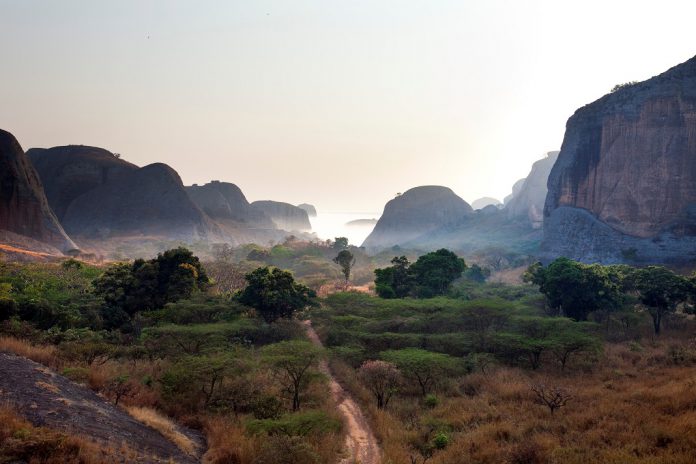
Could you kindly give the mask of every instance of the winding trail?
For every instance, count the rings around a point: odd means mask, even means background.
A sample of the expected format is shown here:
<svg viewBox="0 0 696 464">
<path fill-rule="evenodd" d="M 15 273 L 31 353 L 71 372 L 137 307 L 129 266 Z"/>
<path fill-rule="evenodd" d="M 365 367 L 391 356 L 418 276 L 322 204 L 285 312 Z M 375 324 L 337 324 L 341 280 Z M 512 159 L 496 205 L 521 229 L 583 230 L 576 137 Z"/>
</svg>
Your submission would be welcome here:
<svg viewBox="0 0 696 464">
<path fill-rule="evenodd" d="M 375 437 L 360 407 L 346 391 L 340 385 L 330 371 L 327 361 L 323 360 L 320 365 L 320 369 L 329 379 L 329 384 L 333 398 L 340 412 L 343 416 L 347 427 L 345 446 L 350 455 L 341 460 L 339 464 L 380 464 L 380 451 Z M 317 346 L 324 347 L 309 320 L 304 322 L 309 339 Z"/>
</svg>

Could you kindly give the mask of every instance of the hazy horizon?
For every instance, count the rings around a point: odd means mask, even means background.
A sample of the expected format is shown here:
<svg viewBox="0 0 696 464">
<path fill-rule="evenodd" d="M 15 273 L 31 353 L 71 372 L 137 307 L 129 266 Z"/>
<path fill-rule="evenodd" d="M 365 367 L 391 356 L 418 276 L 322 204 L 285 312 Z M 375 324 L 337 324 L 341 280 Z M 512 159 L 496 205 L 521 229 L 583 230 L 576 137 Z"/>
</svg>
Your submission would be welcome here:
<svg viewBox="0 0 696 464">
<path fill-rule="evenodd" d="M 656 10 L 653 2 L 552 2 L 363 1 L 149 2 L 46 2 L 0 0 L 0 58 L 5 65 L 0 88 L 0 127 L 15 134 L 24 149 L 72 144 L 94 145 L 110 150 L 139 165 L 163 161 L 178 171 L 186 185 L 217 180 L 237 183 L 250 201 L 264 199 L 313 204 L 321 211 L 379 211 L 397 193 L 419 185 L 445 185 L 469 202 L 486 195 L 502 200 L 516 180 L 527 174 L 533 162 L 561 146 L 566 121 L 576 109 L 603 96 L 617 83 L 650 78 L 694 56 L 692 20 L 696 5 L 685 1 L 666 1 Z"/>
</svg>

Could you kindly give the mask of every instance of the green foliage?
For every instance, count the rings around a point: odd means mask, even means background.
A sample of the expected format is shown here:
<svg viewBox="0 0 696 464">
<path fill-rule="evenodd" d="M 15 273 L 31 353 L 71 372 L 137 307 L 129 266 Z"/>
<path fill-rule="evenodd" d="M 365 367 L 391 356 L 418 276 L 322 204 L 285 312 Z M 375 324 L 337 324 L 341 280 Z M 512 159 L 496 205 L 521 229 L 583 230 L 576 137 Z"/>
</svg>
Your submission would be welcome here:
<svg viewBox="0 0 696 464">
<path fill-rule="evenodd" d="M 136 312 L 160 309 L 169 303 L 190 297 L 195 291 L 205 289 L 209 280 L 198 259 L 186 248 L 180 247 L 162 252 L 155 258 L 148 261 L 139 259 L 131 263 L 119 263 L 108 268 L 94 283 L 95 293 L 104 299 L 102 314 L 106 328 L 125 328 Z"/>
<path fill-rule="evenodd" d="M 280 318 L 291 318 L 296 311 L 313 304 L 313 299 L 316 295 L 314 291 L 303 285 L 296 282 L 290 272 L 270 267 L 261 267 L 246 275 L 248 285 L 240 294 L 238 298 L 241 303 L 255 308 L 261 317 L 268 322 L 272 322 Z"/>
<path fill-rule="evenodd" d="M 274 373 L 284 392 L 288 394 L 292 402 L 292 410 L 297 411 L 300 407 L 302 394 L 313 378 L 312 369 L 323 355 L 323 351 L 307 341 L 294 340 L 281 342 L 266 346 L 262 350 L 262 360 Z"/>
<path fill-rule="evenodd" d="M 407 348 L 399 350 L 391 350 L 380 353 L 380 357 L 386 361 L 396 365 L 406 378 L 416 383 L 424 397 L 429 393 L 441 377 L 458 370 L 458 363 L 456 359 L 442 353 L 438 353 L 416 348 Z"/>
<path fill-rule="evenodd" d="M 473 264 L 466 269 L 464 273 L 464 278 L 473 282 L 484 283 L 491 273 L 489 268 L 482 267 L 477 264 Z"/>
<path fill-rule="evenodd" d="M 333 243 L 332 248 L 335 250 L 343 250 L 347 249 L 349 245 L 349 241 L 348 238 L 344 237 L 336 237 Z"/>
<path fill-rule="evenodd" d="M 630 276 L 630 287 L 637 291 L 640 301 L 648 310 L 652 317 L 655 335 L 660 333 L 662 320 L 665 315 L 674 312 L 679 304 L 685 303 L 694 292 L 694 283 L 688 279 L 660 266 L 649 266 L 645 268 L 635 270 Z"/>
<path fill-rule="evenodd" d="M 345 279 L 346 283 L 349 281 L 350 277 L 351 270 L 355 263 L 355 258 L 353 254 L 348 250 L 345 249 L 340 251 L 333 261 L 341 267 L 341 271 Z"/>
<path fill-rule="evenodd" d="M 308 411 L 291 414 L 288 414 L 280 418 L 274 419 L 258 419 L 247 422 L 246 427 L 251 434 L 284 435 L 291 437 L 296 436 L 306 436 L 317 433 L 336 433 L 340 431 L 342 425 L 340 421 L 327 415 L 322 411 Z"/>
<path fill-rule="evenodd" d="M 454 280 L 460 278 L 466 267 L 464 260 L 458 257 L 452 251 L 441 249 L 419 257 L 415 263 L 409 264 L 408 259 L 404 256 L 393 258 L 391 267 L 375 270 L 375 284 L 378 295 L 383 298 L 402 298 L 409 295 L 421 298 L 429 298 L 445 294 Z"/>
</svg>

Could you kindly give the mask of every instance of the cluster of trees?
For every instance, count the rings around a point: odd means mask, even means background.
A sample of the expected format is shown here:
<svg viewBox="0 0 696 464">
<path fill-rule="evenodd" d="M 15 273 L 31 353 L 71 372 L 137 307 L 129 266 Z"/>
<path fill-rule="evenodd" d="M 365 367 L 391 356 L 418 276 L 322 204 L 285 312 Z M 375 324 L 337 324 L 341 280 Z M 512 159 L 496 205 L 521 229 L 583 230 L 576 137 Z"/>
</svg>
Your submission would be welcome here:
<svg viewBox="0 0 696 464">
<path fill-rule="evenodd" d="M 94 293 L 104 301 L 101 310 L 104 328 L 108 329 L 119 328 L 126 329 L 132 318 L 137 312 L 162 309 L 166 304 L 190 297 L 196 291 L 205 289 L 209 283 L 209 279 L 198 258 L 188 249 L 180 247 L 159 254 L 156 258 L 148 260 L 138 259 L 131 263 L 119 263 L 110 267 L 94 281 Z"/>
<path fill-rule="evenodd" d="M 405 256 L 396 257 L 391 261 L 392 266 L 374 270 L 376 277 L 375 282 L 377 294 L 383 298 L 403 298 L 409 296 L 420 298 L 429 298 L 446 293 L 453 281 L 461 277 L 467 267 L 464 260 L 452 252 L 446 249 L 441 249 L 434 252 L 428 253 L 419 257 L 416 262 L 411 264 Z"/>
<path fill-rule="evenodd" d="M 696 277 L 687 278 L 661 266 L 649 266 L 642 268 L 635 268 L 625 265 L 613 265 L 605 266 L 597 264 L 588 265 L 565 258 L 558 258 L 546 267 L 538 263 L 529 267 L 524 277 L 526 281 L 538 285 L 541 292 L 545 295 L 549 307 L 554 313 L 566 316 L 578 321 L 585 321 L 591 313 L 603 314 L 606 319 L 613 313 L 633 306 L 637 303 L 647 310 L 652 317 L 654 332 L 659 335 L 664 316 L 675 312 L 680 305 L 693 304 L 696 299 Z"/>
</svg>

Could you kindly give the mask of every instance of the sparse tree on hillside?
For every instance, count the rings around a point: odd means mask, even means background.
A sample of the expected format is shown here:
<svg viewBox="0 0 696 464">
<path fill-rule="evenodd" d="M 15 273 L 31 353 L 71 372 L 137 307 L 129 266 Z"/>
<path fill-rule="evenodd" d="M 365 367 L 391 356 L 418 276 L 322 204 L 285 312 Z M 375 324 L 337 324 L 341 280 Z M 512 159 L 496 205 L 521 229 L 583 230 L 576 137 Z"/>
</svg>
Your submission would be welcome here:
<svg viewBox="0 0 696 464">
<path fill-rule="evenodd" d="M 359 371 L 359 376 L 363 383 L 373 394 L 377 402 L 378 409 L 386 408 L 392 396 L 397 392 L 401 379 L 400 372 L 394 364 L 388 362 L 377 360 L 370 360 L 363 363 Z"/>
<path fill-rule="evenodd" d="M 349 242 L 348 238 L 344 237 L 336 237 L 335 239 L 332 247 L 336 250 L 343 250 L 347 248 L 348 248 Z"/>
<path fill-rule="evenodd" d="M 693 289 L 691 282 L 686 278 L 673 272 L 665 267 L 657 266 L 648 266 L 648 267 L 636 270 L 630 278 L 632 287 L 637 291 L 640 301 L 647 309 L 653 320 L 654 334 L 659 335 L 661 331 L 661 324 L 664 316 L 674 312 L 678 305 L 687 301 Z"/>
<path fill-rule="evenodd" d="M 350 278 L 351 270 L 354 265 L 356 260 L 353 254 L 348 250 L 341 250 L 338 255 L 332 260 L 341 267 L 341 271 L 345 279 L 346 284 L 348 284 Z"/>
<path fill-rule="evenodd" d="M 416 348 L 406 348 L 399 350 L 392 350 L 381 353 L 381 356 L 384 360 L 397 366 L 406 378 L 412 380 L 419 388 L 423 397 L 430 393 L 437 382 L 442 377 L 457 370 L 457 363 L 456 359 L 446 354 L 433 352 Z"/>
<path fill-rule="evenodd" d="M 313 376 L 312 369 L 322 357 L 323 353 L 321 349 L 316 347 L 311 342 L 296 340 L 291 340 L 269 345 L 263 348 L 262 355 L 264 363 L 268 365 L 274 373 L 284 390 L 289 396 L 292 402 L 292 410 L 296 411 L 300 409 L 302 392 L 307 388 Z"/>
</svg>

